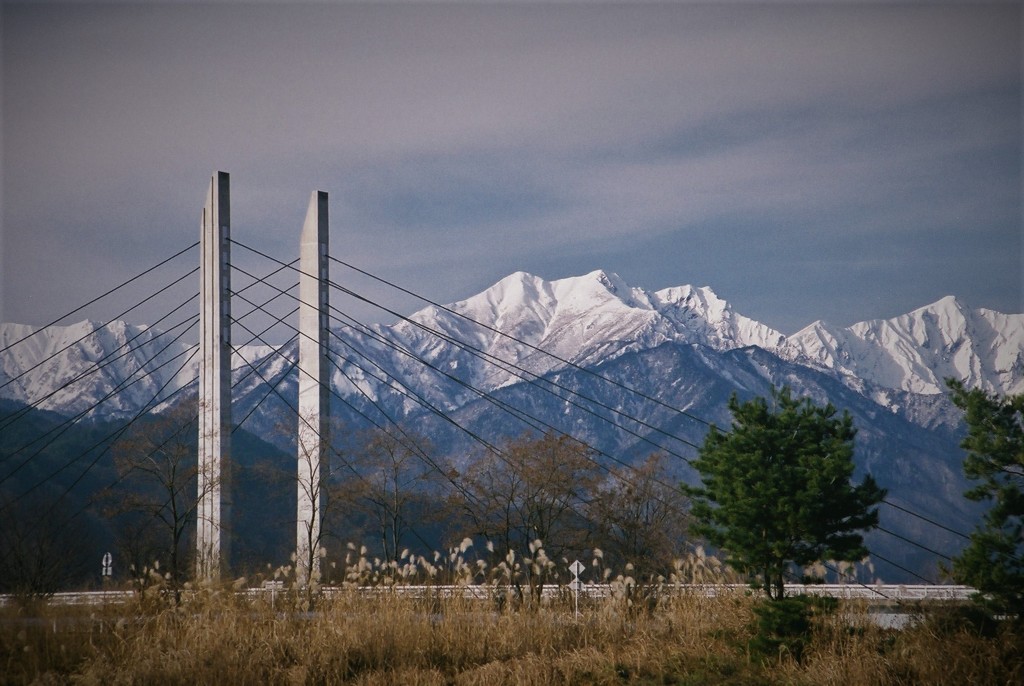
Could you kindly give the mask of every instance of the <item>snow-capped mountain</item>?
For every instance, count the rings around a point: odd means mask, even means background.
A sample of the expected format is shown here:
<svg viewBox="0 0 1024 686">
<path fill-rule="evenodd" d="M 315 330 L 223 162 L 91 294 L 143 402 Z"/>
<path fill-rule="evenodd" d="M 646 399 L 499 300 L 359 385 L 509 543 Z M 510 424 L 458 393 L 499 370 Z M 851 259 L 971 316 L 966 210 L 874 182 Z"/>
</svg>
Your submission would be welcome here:
<svg viewBox="0 0 1024 686">
<path fill-rule="evenodd" d="M 39 333 L 28 325 L 0 324 L 0 348 L 7 348 L 0 356 L 0 397 L 71 416 L 89 410 L 103 400 L 100 411 L 109 414 L 137 411 L 155 397 L 161 397 L 190 380 L 194 363 L 188 357 L 188 345 L 175 340 L 172 332 L 161 334 L 145 327 L 116 322 L 103 326 L 91 320 L 64 327 L 55 326 Z"/>
<path fill-rule="evenodd" d="M 459 370 L 459 378 L 486 392 L 519 381 L 522 374 L 508 370 L 512 366 L 538 376 L 573 366 L 588 366 L 670 342 L 700 345 L 722 350 L 755 345 L 780 354 L 786 353 L 784 335 L 737 313 L 709 288 L 678 287 L 652 293 L 626 284 L 617 275 L 596 271 L 583 276 L 550 281 L 522 272 L 514 273 L 478 295 L 443 308 L 430 306 L 392 327 L 375 327 L 376 334 L 398 342 L 417 356 L 444 370 Z M 472 345 L 472 351 L 454 346 L 434 333 Z M 486 360 L 501 360 L 505 366 L 494 365 Z"/>
<path fill-rule="evenodd" d="M 444 410 L 456 408 L 486 392 L 576 366 L 589 367 L 670 342 L 722 351 L 756 346 L 780 358 L 826 372 L 890 410 L 907 406 L 906 395 L 923 396 L 943 394 L 945 377 L 956 377 L 969 386 L 1005 394 L 1024 392 L 1024 315 L 970 309 L 951 296 L 902 316 L 839 328 L 818 321 L 790 337 L 740 314 L 708 287 L 681 286 L 652 292 L 628 285 L 616 275 L 597 271 L 582 276 L 550 281 L 522 272 L 511 274 L 483 292 L 443 308 L 432 305 L 391 326 L 375 325 L 366 330 L 340 329 L 332 384 L 343 397 L 377 400 L 397 387 L 407 387 Z M 187 332 L 161 332 L 117 322 L 104 327 L 89 321 L 65 327 L 52 327 L 33 336 L 31 326 L 0 324 L 0 384 L 0 397 L 69 415 L 85 410 L 110 395 L 96 412 L 110 414 L 132 412 L 166 396 L 194 379 L 196 362 Z M 278 351 L 264 346 L 243 347 L 235 360 L 236 397 L 239 401 L 287 371 L 296 354 L 294 343 Z M 406 395 L 402 415 L 416 410 L 418 403 Z M 249 362 L 261 369 L 261 375 L 251 374 Z"/>
<path fill-rule="evenodd" d="M 790 337 L 738 313 L 708 287 L 683 286 L 652 292 L 629 286 L 616 275 L 598 271 L 578 277 L 549 281 L 521 272 L 510 275 L 484 292 L 444 308 L 431 306 L 392 327 L 374 327 L 374 335 L 399 343 L 408 353 L 393 361 L 404 379 L 425 373 L 417 357 L 485 392 L 523 381 L 523 371 L 543 375 L 577 366 L 588 367 L 670 342 L 724 351 L 756 346 L 781 358 L 825 372 L 893 412 L 930 403 L 906 396 L 944 396 L 946 377 L 958 378 L 969 387 L 1005 394 L 1024 392 L 1024 314 L 1004 314 L 988 310 L 973 310 L 951 297 L 893 319 L 864 322 L 846 328 L 832 327 L 819 321 Z M 432 400 L 447 408 L 462 406 L 473 394 L 442 383 Z M 396 357 L 386 347 L 347 333 L 362 348 L 376 351 L 372 356 Z M 451 344 L 451 339 L 472 345 L 471 352 Z M 353 378 L 362 378 L 361 370 L 352 368 Z"/>
<path fill-rule="evenodd" d="M 1 398 L 70 416 L 81 414 L 93 418 L 100 416 L 134 414 L 143 409 L 155 407 L 195 378 L 197 366 L 194 326 L 162 331 L 118 321 L 106 325 L 87 320 L 68 326 L 53 326 L 41 331 L 31 326 L 16 324 L 0 324 L 0 391 Z M 249 360 L 268 358 L 272 350 L 266 346 L 248 346 L 239 351 Z M 233 366 L 242 364 L 237 354 Z"/>
<path fill-rule="evenodd" d="M 841 330 L 818 321 L 791 337 L 789 342 L 810 363 L 838 373 L 854 387 L 863 387 L 863 381 L 882 388 L 927 395 L 938 394 L 945 391 L 945 378 L 957 378 L 967 386 L 1001 394 L 1016 394 L 1024 392 L 1024 314 L 1006 314 L 984 309 L 971 310 L 954 297 L 950 296 L 896 318 L 863 322 Z"/>
</svg>

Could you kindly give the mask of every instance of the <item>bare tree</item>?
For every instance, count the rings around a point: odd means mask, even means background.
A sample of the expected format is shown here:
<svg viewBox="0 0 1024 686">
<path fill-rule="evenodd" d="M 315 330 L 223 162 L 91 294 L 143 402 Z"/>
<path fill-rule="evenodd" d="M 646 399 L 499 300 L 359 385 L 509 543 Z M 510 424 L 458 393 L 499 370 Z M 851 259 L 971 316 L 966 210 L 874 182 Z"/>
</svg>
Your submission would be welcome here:
<svg viewBox="0 0 1024 686">
<path fill-rule="evenodd" d="M 195 432 L 196 402 L 183 402 L 165 413 L 149 418 L 113 445 L 114 462 L 120 479 L 107 495 L 106 500 L 115 517 L 123 519 L 133 538 L 144 541 L 143 533 L 138 530 L 140 516 L 151 525 L 158 534 L 165 564 L 173 587 L 177 590 L 186 577 L 188 568 L 186 546 L 188 534 L 195 522 L 196 512 L 202 494 L 198 493 L 197 437 Z M 216 484 L 207 479 L 207 488 L 214 489 Z"/>
<path fill-rule="evenodd" d="M 674 483 L 663 454 L 653 453 L 635 469 L 613 475 L 604 482 L 596 498 L 589 505 L 588 512 L 595 529 L 595 544 L 602 549 L 606 563 L 619 566 L 632 563 L 638 574 L 668 574 L 675 559 L 682 556 L 687 534 L 688 500 Z"/>
<path fill-rule="evenodd" d="M 541 542 L 547 559 L 555 559 L 587 547 L 587 523 L 583 513 L 585 505 L 595 493 L 601 477 L 601 471 L 589 447 L 567 436 L 548 433 L 540 437 L 526 435 L 508 442 L 498 451 L 489 451 L 470 464 L 462 478 L 465 491 L 462 497 L 462 507 L 466 515 L 470 534 L 484 537 L 491 543 L 498 558 L 503 559 L 510 553 L 527 558 L 538 554 L 537 540 Z M 543 577 L 530 576 L 530 588 L 538 595 L 542 589 Z"/>
<path fill-rule="evenodd" d="M 341 454 L 332 446 L 333 437 L 346 434 L 333 425 L 322 425 L 312 413 L 299 420 L 295 408 L 289 408 L 290 412 L 282 411 L 274 423 L 274 432 L 283 444 L 289 445 L 293 459 L 284 463 L 267 461 L 257 462 L 250 468 L 250 478 L 256 478 L 265 486 L 276 492 L 291 493 L 283 503 L 292 514 L 287 518 L 288 535 L 294 543 L 292 555 L 296 582 L 299 586 L 311 591 L 310 582 L 323 582 L 322 557 L 335 515 L 334 498 L 331 485 L 336 477 L 337 466 L 332 465 L 333 457 Z"/>
<path fill-rule="evenodd" d="M 87 577 L 89 564 L 93 562 L 99 567 L 100 558 L 90 559 L 90 554 L 96 552 L 91 531 L 83 515 L 71 516 L 66 500 L 34 494 L 16 499 L 0 493 L 0 512 L 4 513 L 3 523 L 0 527 L 0 591 L 14 594 L 26 599 L 48 596 Z"/>
<path fill-rule="evenodd" d="M 300 421 L 296 440 L 297 450 L 297 469 L 295 479 L 297 487 L 296 538 L 296 576 L 300 585 L 307 586 L 311 581 L 319 582 L 321 573 L 320 564 L 324 535 L 324 522 L 330 461 L 329 430 L 320 426 L 313 416 Z"/>
<path fill-rule="evenodd" d="M 164 556 L 166 549 L 165 537 L 162 527 L 153 526 L 153 518 L 146 513 L 125 511 L 120 499 L 121 495 L 118 491 L 116 494 L 103 494 L 103 509 L 115 523 L 116 558 L 121 569 L 136 580 L 141 580 L 147 567 Z"/>
<path fill-rule="evenodd" d="M 378 540 L 383 558 L 390 561 L 397 561 L 403 548 L 408 544 L 407 537 L 412 531 L 410 523 L 417 514 L 422 518 L 423 502 L 437 492 L 444 476 L 439 470 L 444 468 L 429 456 L 429 446 L 426 439 L 405 432 L 391 433 L 381 430 L 366 432 L 359 448 L 352 452 L 346 469 L 341 471 L 333 496 L 347 511 L 350 518 L 365 521 Z"/>
</svg>

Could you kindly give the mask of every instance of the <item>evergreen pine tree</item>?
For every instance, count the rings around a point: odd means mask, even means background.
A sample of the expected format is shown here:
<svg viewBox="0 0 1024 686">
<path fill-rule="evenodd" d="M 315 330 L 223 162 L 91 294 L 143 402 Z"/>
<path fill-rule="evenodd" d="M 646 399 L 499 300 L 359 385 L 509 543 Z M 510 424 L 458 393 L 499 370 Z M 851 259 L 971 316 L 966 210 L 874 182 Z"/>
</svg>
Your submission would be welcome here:
<svg viewBox="0 0 1024 686">
<path fill-rule="evenodd" d="M 953 561 L 953 575 L 958 581 L 973 586 L 981 593 L 979 599 L 994 610 L 1024 617 L 1024 395 L 1008 396 L 1002 399 L 978 389 L 967 391 L 959 381 L 948 380 L 953 402 L 964 411 L 968 432 L 961 445 L 967 452 L 963 465 L 966 476 L 979 483 L 964 494 L 971 500 L 992 502 L 983 522 L 971 536 L 970 544 Z"/>
<path fill-rule="evenodd" d="M 852 485 L 855 428 L 848 412 L 839 417 L 834 406 L 817 407 L 810 399 L 793 399 L 788 386 L 779 391 L 773 390 L 770 404 L 764 397 L 741 403 L 734 394 L 729 404 L 734 420 L 729 434 L 712 427 L 694 464 L 704 482 L 700 488 L 683 487 L 694 500 L 692 511 L 700 523 L 694 530 L 728 553 L 728 562 L 738 570 L 759 578 L 770 598 L 781 599 L 784 594 L 784 576 L 792 565 L 805 566 L 824 559 L 859 560 L 867 554 L 860 531 L 878 526 L 877 505 L 886 494 L 869 475 L 858 485 Z"/>
</svg>

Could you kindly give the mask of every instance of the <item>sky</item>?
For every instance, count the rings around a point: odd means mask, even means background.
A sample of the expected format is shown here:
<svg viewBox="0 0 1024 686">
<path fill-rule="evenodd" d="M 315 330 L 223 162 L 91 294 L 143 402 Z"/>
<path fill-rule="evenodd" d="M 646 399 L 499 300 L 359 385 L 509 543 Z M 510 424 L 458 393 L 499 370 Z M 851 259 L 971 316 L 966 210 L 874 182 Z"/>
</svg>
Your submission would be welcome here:
<svg viewBox="0 0 1024 686">
<path fill-rule="evenodd" d="M 1017 3 L 476 3 L 47 3 L 0 4 L 2 67 L 2 196 L 0 321 L 43 325 L 197 241 L 206 186 L 217 169 L 231 173 L 232 239 L 288 262 L 298 256 L 298 235 L 312 190 L 330 193 L 331 255 L 445 304 L 469 297 L 517 270 L 554 280 L 603 269 L 649 291 L 679 285 L 709 286 L 739 312 L 790 335 L 819 318 L 835 325 L 892 317 L 954 294 L 972 307 L 1024 313 L 1022 222 L 1022 9 Z M 422 304 L 332 265 L 332 278 L 405 315 Z M 256 272 L 274 267 L 237 247 L 232 258 Z M 156 305 L 132 311 L 128 320 L 151 324 L 160 313 Z M 365 320 L 392 322 L 394 315 L 355 304 Z M 195 251 L 171 265 L 181 275 L 200 262 Z M 107 317 L 100 302 L 67 320 Z"/>
</svg>

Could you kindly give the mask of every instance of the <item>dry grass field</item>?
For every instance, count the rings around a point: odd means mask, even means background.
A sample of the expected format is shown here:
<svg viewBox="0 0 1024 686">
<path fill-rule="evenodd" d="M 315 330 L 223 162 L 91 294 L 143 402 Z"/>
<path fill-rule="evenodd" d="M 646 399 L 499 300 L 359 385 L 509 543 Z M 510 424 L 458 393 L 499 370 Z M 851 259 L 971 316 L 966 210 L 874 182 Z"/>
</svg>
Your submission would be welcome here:
<svg viewBox="0 0 1024 686">
<path fill-rule="evenodd" d="M 717 598 L 687 591 L 675 581 L 734 581 L 714 558 L 697 557 L 678 562 L 672 578 L 638 586 L 631 577 L 604 572 L 614 593 L 603 599 L 583 598 L 577 610 L 567 591 L 537 601 L 528 584 L 554 568 L 539 549 L 531 560 L 511 558 L 493 567 L 464 560 L 465 546 L 431 560 L 409 558 L 404 565 L 348 559 L 341 587 L 329 593 L 289 590 L 276 593 L 241 591 L 250 583 L 185 588 L 177 599 L 164 577 L 152 569 L 126 603 L 69 606 L 22 598 L 0 608 L 0 683 L 7 684 L 356 684 L 809 684 L 1024 684 L 1024 636 L 1018 627 L 982 619 L 968 607 L 941 605 L 919 608 L 919 620 L 904 630 L 884 629 L 871 619 L 865 605 L 853 600 L 812 615 L 809 630 L 772 652 L 755 642 L 759 599 L 748 592 L 722 586 Z M 475 584 L 476 597 L 450 592 L 445 584 Z M 427 584 L 417 596 L 395 592 L 396 584 Z M 289 568 L 281 568 L 275 576 L 288 578 Z"/>
<path fill-rule="evenodd" d="M 371 595 L 354 590 L 318 600 L 312 611 L 306 609 L 307 597 L 287 594 L 255 597 L 210 589 L 186 595 L 179 605 L 141 595 L 131 603 L 98 607 L 58 607 L 9 605 L 0 614 L 0 682 L 12 684 L 375 684 L 1007 684 L 1024 682 L 1023 636 L 1007 627 L 984 627 L 948 610 L 938 610 L 911 628 L 898 632 L 877 627 L 857 605 L 841 606 L 838 611 L 817 618 L 799 661 L 784 651 L 772 656 L 751 650 L 754 598 L 742 592 L 715 598 L 685 594 L 631 604 L 622 597 L 584 604 L 578 621 L 568 599 L 555 600 L 538 607 L 445 597 L 414 598 L 386 592 Z"/>
</svg>

